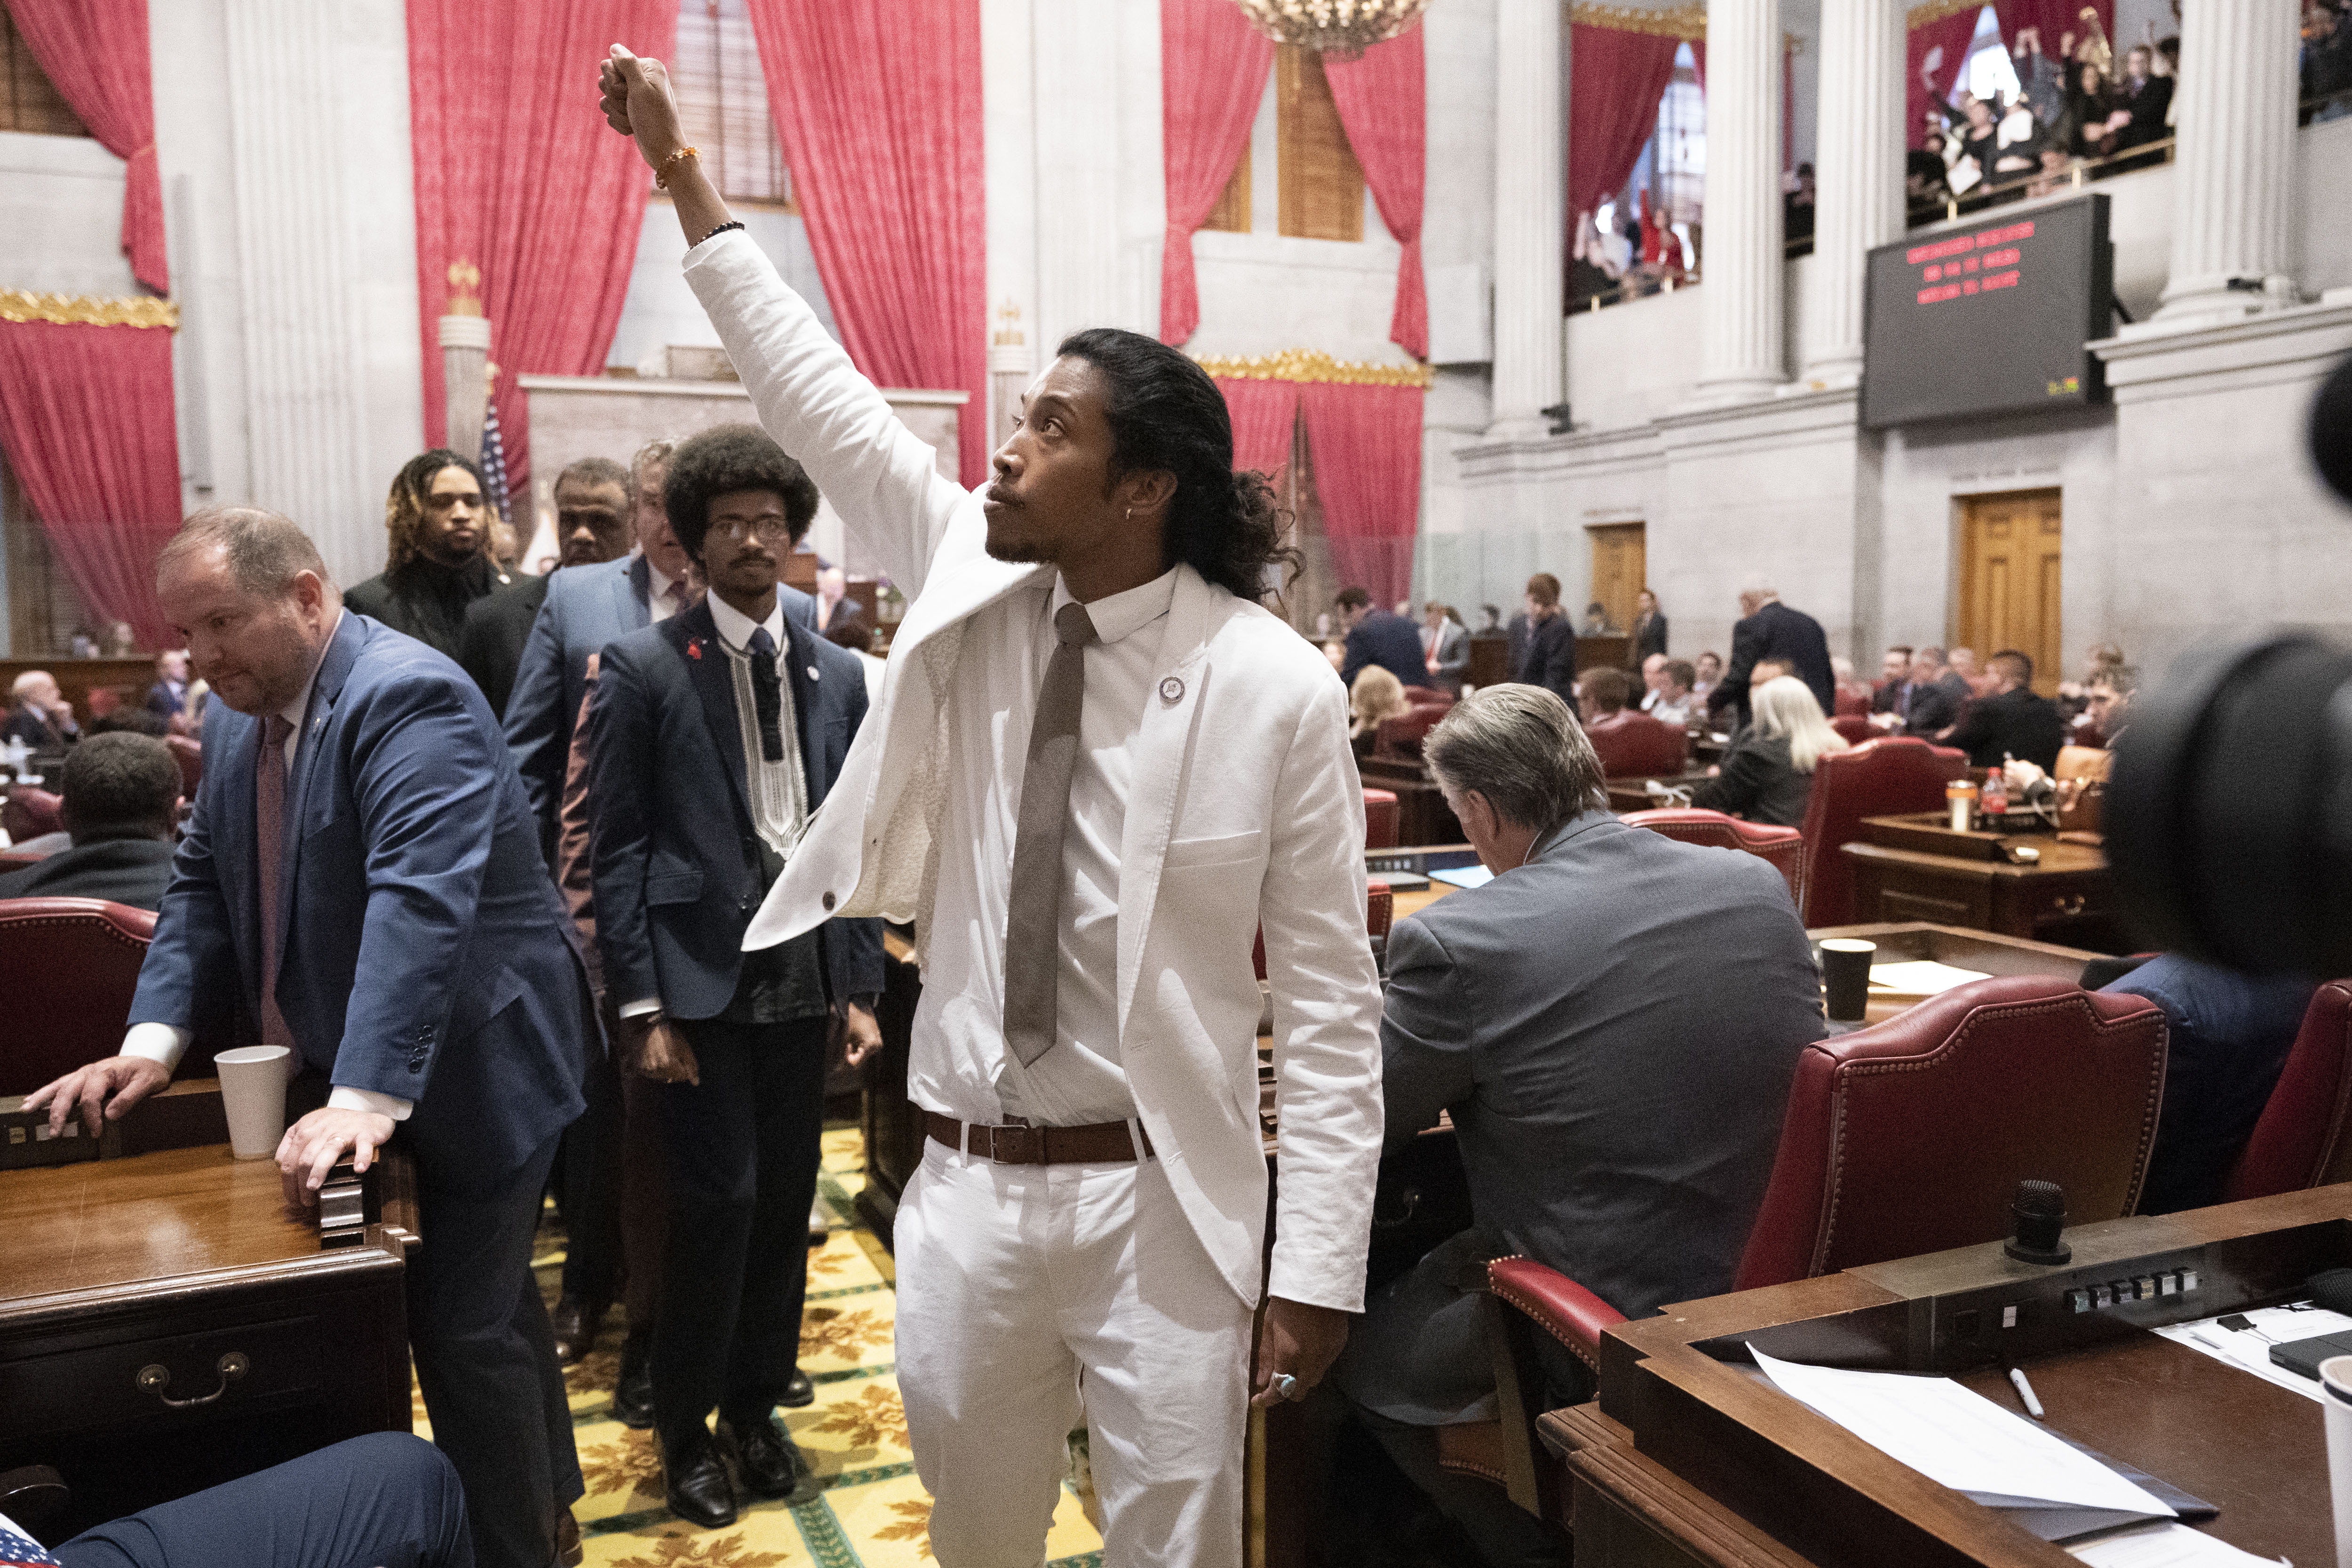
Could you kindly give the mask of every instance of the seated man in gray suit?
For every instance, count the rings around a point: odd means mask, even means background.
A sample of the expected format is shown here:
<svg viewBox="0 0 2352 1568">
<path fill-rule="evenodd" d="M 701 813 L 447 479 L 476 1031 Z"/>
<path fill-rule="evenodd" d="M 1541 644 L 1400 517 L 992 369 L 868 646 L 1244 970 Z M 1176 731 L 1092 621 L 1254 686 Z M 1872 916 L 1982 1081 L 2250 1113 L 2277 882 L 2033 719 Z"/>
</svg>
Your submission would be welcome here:
<svg viewBox="0 0 2352 1568">
<path fill-rule="evenodd" d="M 1516 683 L 1481 690 L 1459 703 L 1424 742 L 1424 757 L 1494 881 L 1438 901 L 1392 930 L 1382 1039 L 1387 1142 L 1394 1149 L 1451 1110 L 1470 1188 L 1474 1223 L 1370 1298 L 1333 1378 L 1407 1474 L 1463 1526 L 1491 1563 L 1565 1563 L 1566 1542 L 1490 1485 L 1451 1476 L 1436 1464 L 1436 1426 L 1492 1418 L 1495 1380 L 1476 1321 L 1487 1258 L 1520 1253 L 1557 1268 L 1628 1316 L 1727 1290 L 1769 1178 L 1797 1056 L 1824 1032 L 1815 968 L 1784 881 L 1769 863 L 1743 852 L 1681 844 L 1610 816 L 1598 758 L 1561 700 L 1547 689 Z M 1565 1404 L 1591 1395 L 1578 1364 L 1563 1352 L 1547 1370 Z"/>
</svg>

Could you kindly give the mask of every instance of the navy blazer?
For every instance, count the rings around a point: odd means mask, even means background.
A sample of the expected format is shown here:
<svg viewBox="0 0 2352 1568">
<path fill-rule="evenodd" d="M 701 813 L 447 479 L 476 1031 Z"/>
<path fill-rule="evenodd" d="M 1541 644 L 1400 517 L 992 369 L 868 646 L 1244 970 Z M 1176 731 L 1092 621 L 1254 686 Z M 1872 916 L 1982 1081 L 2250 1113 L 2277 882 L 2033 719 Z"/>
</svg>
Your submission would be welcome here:
<svg viewBox="0 0 2352 1568">
<path fill-rule="evenodd" d="M 1734 625 L 1730 663 L 1709 700 L 1709 708 L 1735 707 L 1741 728 L 1749 722 L 1748 680 L 1755 664 L 1768 658 L 1786 659 L 1791 665 L 1795 677 L 1812 690 L 1825 716 L 1835 713 L 1835 680 L 1825 635 L 1818 621 L 1773 599 Z"/>
<path fill-rule="evenodd" d="M 614 641 L 651 624 L 649 569 L 641 552 L 617 561 L 566 569 L 549 575 L 545 601 L 533 621 L 504 712 L 503 732 L 532 807 L 551 845 L 565 782 L 572 734 L 585 690 L 585 660 Z M 787 622 L 814 628 L 815 600 L 782 584 L 777 588 Z"/>
<path fill-rule="evenodd" d="M 449 658 L 361 614 L 347 610 L 320 662 L 288 791 L 278 895 L 282 936 L 275 997 L 302 1060 L 339 1084 L 414 1101 L 402 1131 L 425 1160 L 484 1177 L 509 1172 L 578 1115 L 592 1016 L 583 1011 L 586 980 L 572 924 L 538 852 L 536 829 L 483 694 Z M 208 703 L 205 770 L 129 1017 L 185 1027 L 221 1010 L 221 988 L 240 984 L 249 1015 L 258 1018 L 263 963 L 255 814 L 261 720 Z"/>
<path fill-rule="evenodd" d="M 706 603 L 604 647 L 589 712 L 592 879 L 607 994 L 618 1005 L 657 997 L 669 1016 L 689 1021 L 715 1016 L 730 1005 L 740 975 L 743 936 L 765 893 L 751 872 L 761 860 L 745 790 L 745 757 L 729 660 Z M 868 707 L 863 668 L 855 654 L 824 641 L 789 616 L 781 662 L 792 697 L 812 816 L 825 800 Z M 881 921 L 833 920 L 819 928 L 828 984 L 836 1001 L 883 989 Z"/>
<path fill-rule="evenodd" d="M 1369 665 L 1379 665 L 1390 670 L 1405 686 L 1433 687 L 1434 683 L 1427 669 L 1417 626 L 1394 613 L 1374 607 L 1348 634 L 1341 678 L 1351 689 L 1357 674 Z"/>
</svg>

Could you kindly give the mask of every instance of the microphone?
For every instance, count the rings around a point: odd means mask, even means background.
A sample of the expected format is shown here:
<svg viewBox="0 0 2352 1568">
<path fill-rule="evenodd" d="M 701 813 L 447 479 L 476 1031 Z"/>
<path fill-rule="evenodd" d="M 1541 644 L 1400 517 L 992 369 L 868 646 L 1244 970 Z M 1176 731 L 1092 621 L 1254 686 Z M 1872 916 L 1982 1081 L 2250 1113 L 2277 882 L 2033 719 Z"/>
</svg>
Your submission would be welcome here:
<svg viewBox="0 0 2352 1568">
<path fill-rule="evenodd" d="M 2062 1187 L 2054 1182 L 2026 1180 L 2020 1182 L 2011 1208 L 2014 1234 L 2004 1245 L 2004 1253 L 2016 1260 L 2052 1267 L 2071 1261 L 2071 1247 L 2063 1240 L 2065 1217 L 2065 1203 Z"/>
</svg>

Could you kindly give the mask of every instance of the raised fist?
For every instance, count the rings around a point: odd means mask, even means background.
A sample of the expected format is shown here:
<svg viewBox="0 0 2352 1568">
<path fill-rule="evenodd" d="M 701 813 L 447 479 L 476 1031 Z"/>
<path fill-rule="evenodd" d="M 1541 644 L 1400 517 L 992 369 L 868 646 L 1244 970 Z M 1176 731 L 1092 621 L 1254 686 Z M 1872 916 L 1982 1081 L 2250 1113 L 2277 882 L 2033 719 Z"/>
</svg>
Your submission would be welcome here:
<svg viewBox="0 0 2352 1568">
<path fill-rule="evenodd" d="M 664 65 L 659 60 L 637 57 L 624 46 L 615 43 L 600 68 L 600 108 L 611 127 L 635 139 L 647 165 L 657 172 L 683 144 L 677 107 Z"/>
</svg>

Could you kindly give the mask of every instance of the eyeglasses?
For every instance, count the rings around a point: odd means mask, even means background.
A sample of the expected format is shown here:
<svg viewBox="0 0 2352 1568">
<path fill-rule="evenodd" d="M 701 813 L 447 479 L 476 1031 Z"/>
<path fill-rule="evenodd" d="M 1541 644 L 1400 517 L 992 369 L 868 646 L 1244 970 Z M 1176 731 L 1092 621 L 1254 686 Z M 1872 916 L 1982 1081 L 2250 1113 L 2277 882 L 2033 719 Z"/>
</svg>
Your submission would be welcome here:
<svg viewBox="0 0 2352 1568">
<path fill-rule="evenodd" d="M 755 534 L 761 542 L 773 545 L 788 542 L 792 536 L 789 522 L 780 519 L 764 519 L 748 523 L 740 519 L 712 522 L 709 529 L 711 534 L 738 542 Z"/>
</svg>

